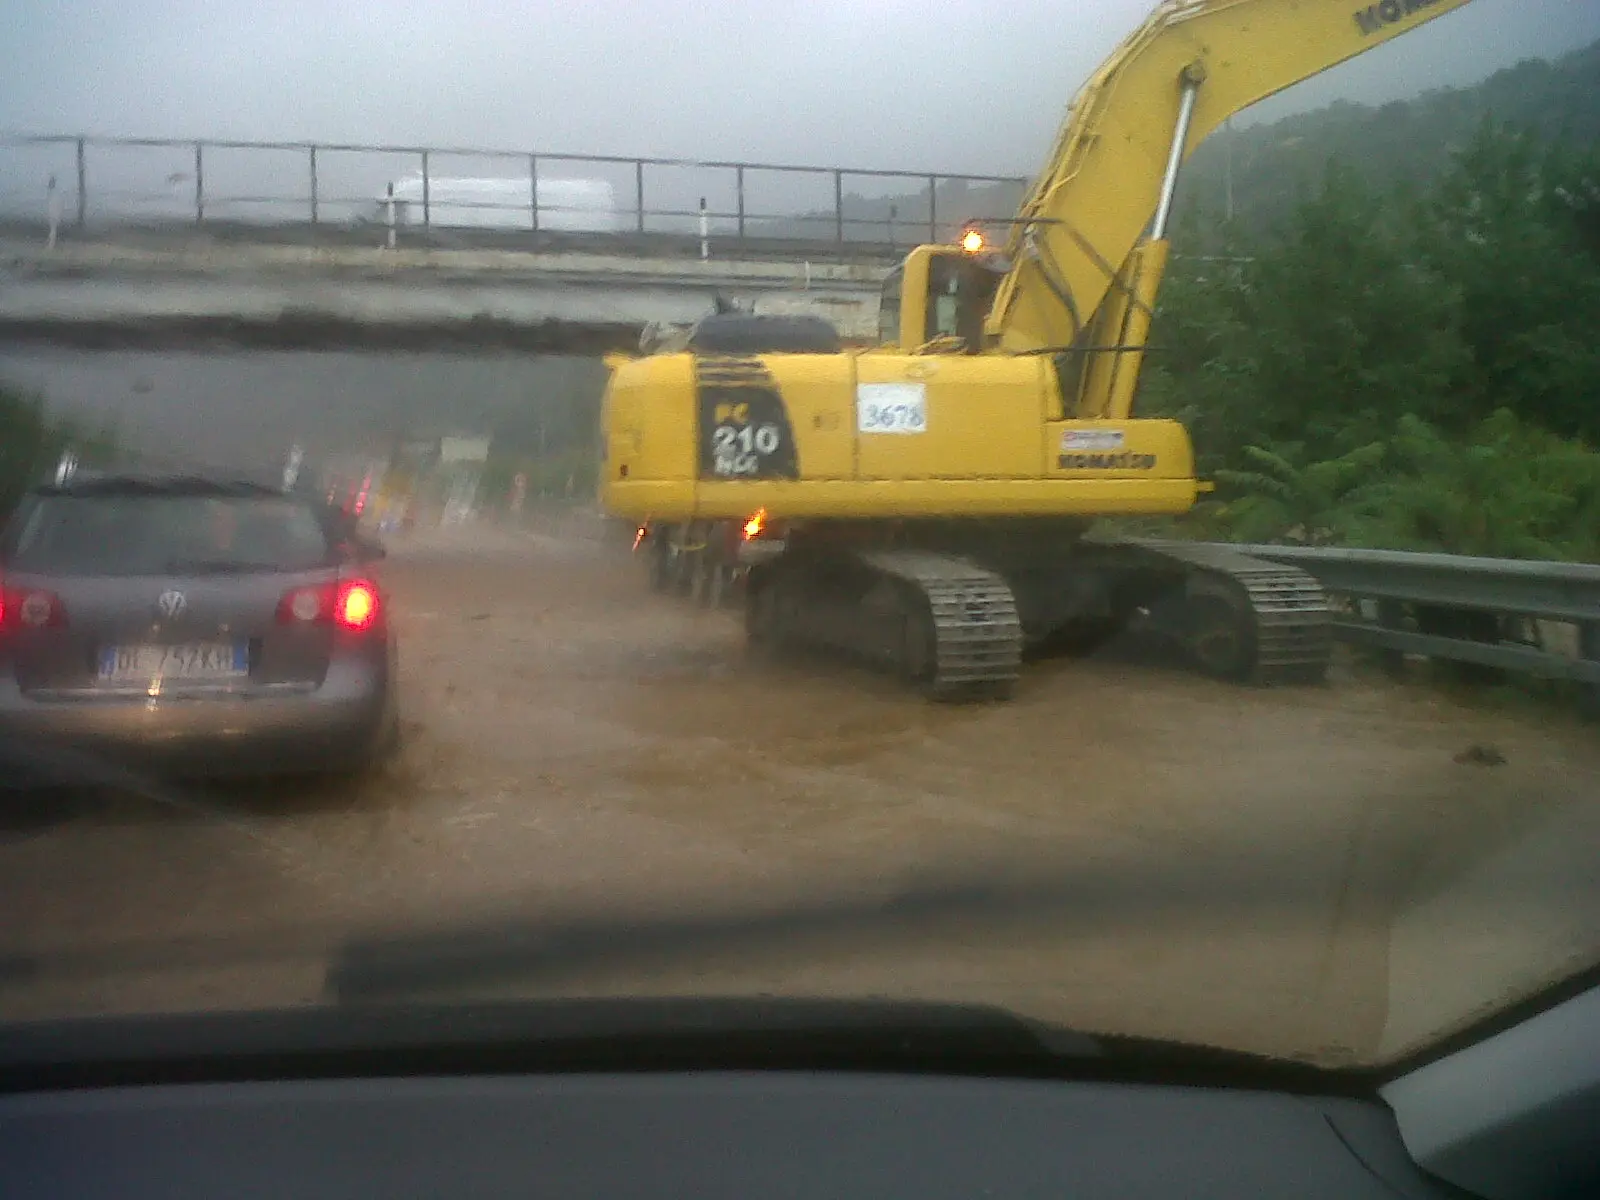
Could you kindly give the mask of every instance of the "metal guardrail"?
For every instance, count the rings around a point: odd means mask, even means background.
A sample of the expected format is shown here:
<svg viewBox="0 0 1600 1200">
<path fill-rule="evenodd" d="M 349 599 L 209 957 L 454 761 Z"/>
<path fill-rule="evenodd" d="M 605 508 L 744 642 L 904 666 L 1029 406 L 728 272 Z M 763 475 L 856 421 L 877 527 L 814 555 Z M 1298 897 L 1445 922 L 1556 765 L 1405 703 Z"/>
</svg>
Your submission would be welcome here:
<svg viewBox="0 0 1600 1200">
<path fill-rule="evenodd" d="M 1316 577 L 1328 592 L 1355 602 L 1352 613 L 1336 618 L 1335 633 L 1344 640 L 1401 655 L 1417 654 L 1550 678 L 1575 680 L 1600 688 L 1600 565 L 1500 559 L 1429 553 L 1268 545 L 1240 545 L 1233 548 L 1256 557 L 1297 567 Z M 1575 656 L 1551 652 L 1538 638 L 1518 640 L 1515 626 L 1531 622 L 1561 623 L 1576 627 Z"/>
<path fill-rule="evenodd" d="M 967 220 L 1009 216 L 1027 181 L 1019 177 L 730 161 L 711 161 L 399 145 L 100 137 L 85 135 L 22 135 L 0 138 L 0 216 L 48 223 L 52 233 L 159 219 L 196 225 L 291 225 L 336 231 L 362 216 L 379 223 L 386 192 L 401 175 L 421 176 L 420 199 L 411 200 L 402 236 L 416 242 L 464 225 L 516 230 L 533 239 L 562 227 L 561 214 L 579 211 L 540 200 L 540 185 L 578 173 L 605 180 L 616 197 L 617 234 L 667 233 L 741 243 L 748 239 L 801 240 L 843 247 L 860 241 L 908 245 L 948 239 Z M 516 182 L 527 195 L 504 203 L 441 197 L 431 185 L 440 179 L 463 176 Z M 967 211 L 961 200 L 973 186 L 990 192 L 977 198 L 988 211 Z"/>
</svg>

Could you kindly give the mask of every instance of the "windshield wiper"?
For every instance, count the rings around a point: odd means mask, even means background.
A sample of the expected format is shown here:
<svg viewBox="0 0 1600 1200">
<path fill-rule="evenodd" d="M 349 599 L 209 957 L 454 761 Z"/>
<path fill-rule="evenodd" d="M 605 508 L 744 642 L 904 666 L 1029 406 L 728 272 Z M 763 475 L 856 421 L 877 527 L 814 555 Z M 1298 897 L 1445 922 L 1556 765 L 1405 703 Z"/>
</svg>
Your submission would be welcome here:
<svg viewBox="0 0 1600 1200">
<path fill-rule="evenodd" d="M 332 1006 L 258 1013 L 205 1013 L 0 1026 L 0 1091 L 8 1071 L 33 1077 L 45 1066 L 66 1078 L 108 1081 L 129 1070 L 142 1079 L 176 1062 L 187 1078 L 246 1078 L 257 1072 L 344 1075 L 387 1071 L 469 1073 L 563 1069 L 788 1069 L 921 1070 L 989 1075 L 1079 1077 L 1328 1091 L 1371 1088 L 1370 1072 L 1328 1067 L 1177 1041 L 1084 1033 L 991 1006 L 886 1000 L 759 996 L 484 999 L 494 984 L 542 984 L 597 968 L 679 963 L 698 955 L 750 953 L 838 936 L 870 944 L 924 934 L 939 921 L 1043 921 L 1056 929 L 1074 920 L 1101 926 L 1119 904 L 1107 891 L 1109 873 L 1156 907 L 1174 902 L 1147 878 L 1125 881 L 1126 870 L 1099 872 L 1084 864 L 1075 879 L 1057 874 L 1047 881 L 942 876 L 885 898 L 823 898 L 771 912 L 683 916 L 598 914 L 566 919 L 474 919 L 425 932 L 375 933 L 343 941 L 325 961 L 324 994 Z M 264 961 L 315 952 L 318 938 L 302 933 L 252 937 L 245 949 L 211 938 L 51 956 L 9 965 L 37 975 Z M 1263 892 L 1238 878 L 1239 901 L 1257 912 Z"/>
<path fill-rule="evenodd" d="M 1131 879 L 1126 869 L 1097 864 L 1062 866 L 1045 878 L 1026 878 L 1014 866 L 960 873 L 936 873 L 889 896 L 823 896 L 769 912 L 729 911 L 680 916 L 611 914 L 541 922 L 516 915 L 437 928 L 370 935 L 345 941 L 334 951 L 323 982 L 326 997 L 341 1003 L 409 997 L 560 978 L 599 968 L 678 963 L 691 956 L 759 953 L 775 946 L 840 938 L 858 944 L 903 944 L 946 923 L 1042 924 L 1056 930 L 1086 923 L 1099 928 L 1119 914 L 1159 911 L 1202 884 L 1217 894 L 1215 877 L 1192 865 L 1186 880 L 1183 864 Z M 1219 900 L 1253 913 L 1274 899 L 1272 879 L 1233 878 Z"/>
<path fill-rule="evenodd" d="M 1096 1037 L 1034 1023 L 999 1007 L 878 1000 L 715 997 L 622 997 L 435 1005 L 376 1006 L 355 1011 L 333 1008 L 147 1015 L 0 1025 L 0 1093 L 19 1081 L 26 1087 L 107 1082 L 126 1076 L 148 1082 L 166 1070 L 189 1080 L 259 1077 L 261 1071 L 300 1078 L 375 1073 L 476 1074 L 556 1070 L 767 1069 L 932 1070 L 989 1074 L 1045 1074 L 1064 1061 L 1092 1064 L 1106 1053 Z"/>
<path fill-rule="evenodd" d="M 1064 1078 L 1210 1087 L 1265 1088 L 1313 1094 L 1372 1095 L 1377 1081 L 1369 1071 L 1334 1069 L 1183 1042 L 1091 1034 L 1031 1019 L 998 1006 L 871 999 L 637 996 L 189 1013 L 95 1017 L 0 1025 L 0 1092 L 172 1081 L 189 1083 L 272 1078 L 520 1074 L 559 1071 L 607 1072 L 740 1070 L 857 1071 L 1052 1079 Z"/>
</svg>

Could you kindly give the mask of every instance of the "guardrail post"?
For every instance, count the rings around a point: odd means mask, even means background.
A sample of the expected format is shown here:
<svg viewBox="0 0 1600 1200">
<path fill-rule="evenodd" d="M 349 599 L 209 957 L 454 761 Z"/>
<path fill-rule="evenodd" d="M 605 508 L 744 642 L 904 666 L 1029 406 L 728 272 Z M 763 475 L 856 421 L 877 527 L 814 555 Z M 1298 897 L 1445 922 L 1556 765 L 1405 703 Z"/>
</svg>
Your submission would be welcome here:
<svg viewBox="0 0 1600 1200">
<path fill-rule="evenodd" d="M 539 232 L 538 195 L 538 162 L 537 155 L 529 154 L 530 205 L 531 228 L 534 233 Z"/>
<path fill-rule="evenodd" d="M 709 216 L 706 198 L 700 196 L 699 205 L 700 256 L 703 262 L 709 259 Z"/>
<path fill-rule="evenodd" d="M 641 234 L 645 233 L 644 178 L 644 164 L 642 160 L 636 160 L 635 165 L 637 232 Z"/>
<path fill-rule="evenodd" d="M 87 205 L 86 182 L 86 138 L 79 136 L 76 141 L 77 206 L 77 225 L 80 230 L 86 225 Z"/>
<path fill-rule="evenodd" d="M 392 181 L 387 184 L 385 207 L 386 211 L 386 249 L 393 251 L 396 247 L 396 216 L 394 194 L 394 185 Z"/>
<path fill-rule="evenodd" d="M 736 168 L 737 235 L 741 243 L 745 237 L 745 167 L 739 164 Z"/>
<path fill-rule="evenodd" d="M 1377 622 L 1383 629 L 1400 630 L 1406 628 L 1405 607 L 1401 602 L 1392 600 L 1381 600 L 1377 602 Z M 1406 666 L 1406 656 L 1403 651 L 1386 649 L 1378 651 L 1380 664 L 1387 674 L 1397 678 L 1404 675 Z"/>
<path fill-rule="evenodd" d="M 842 254 L 844 239 L 843 188 L 843 171 L 836 168 L 833 172 L 835 207 L 835 232 L 836 244 Z"/>
<path fill-rule="evenodd" d="M 317 226 L 319 221 L 319 198 L 317 148 L 313 143 L 308 150 L 310 201 L 310 222 L 313 227 Z"/>
<path fill-rule="evenodd" d="M 1577 625 L 1579 658 L 1589 661 L 1600 661 L 1600 623 L 1592 622 L 1582 622 Z M 1600 684 L 1588 684 L 1584 689 L 1580 705 L 1583 715 L 1590 719 L 1600 719 Z"/>
<path fill-rule="evenodd" d="M 928 179 L 929 197 L 929 244 L 938 243 L 937 208 L 937 189 L 938 177 L 930 175 Z"/>
<path fill-rule="evenodd" d="M 429 164 L 430 156 L 428 150 L 422 150 L 421 156 L 422 198 L 423 226 L 425 233 L 431 230 L 431 202 L 430 171 Z"/>
<path fill-rule="evenodd" d="M 204 186 L 203 145 L 197 141 L 194 146 L 194 176 L 195 216 L 196 224 L 202 224 L 204 220 Z"/>
<path fill-rule="evenodd" d="M 888 223 L 888 238 L 891 249 L 895 248 L 896 242 L 896 224 L 898 213 L 898 209 L 897 205 L 891 204 L 889 208 Z"/>
</svg>

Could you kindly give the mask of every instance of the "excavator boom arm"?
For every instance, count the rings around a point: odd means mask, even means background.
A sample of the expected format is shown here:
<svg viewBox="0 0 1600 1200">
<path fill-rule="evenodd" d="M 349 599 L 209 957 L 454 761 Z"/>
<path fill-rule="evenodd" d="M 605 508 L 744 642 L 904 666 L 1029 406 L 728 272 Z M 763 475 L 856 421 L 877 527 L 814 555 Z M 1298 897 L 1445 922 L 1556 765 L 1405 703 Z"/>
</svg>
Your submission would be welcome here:
<svg viewBox="0 0 1600 1200">
<path fill-rule="evenodd" d="M 1022 205 L 1007 242 L 1008 269 L 998 288 L 984 328 L 988 343 L 1003 351 L 1027 353 L 1084 344 L 1107 297 L 1119 297 L 1123 307 L 1147 308 L 1155 293 L 1148 270 L 1144 288 L 1136 286 L 1141 242 L 1163 240 L 1179 163 L 1212 131 L 1235 112 L 1464 5 L 1469 0 L 1166 0 L 1101 66 L 1074 99 L 1045 168 Z"/>
</svg>

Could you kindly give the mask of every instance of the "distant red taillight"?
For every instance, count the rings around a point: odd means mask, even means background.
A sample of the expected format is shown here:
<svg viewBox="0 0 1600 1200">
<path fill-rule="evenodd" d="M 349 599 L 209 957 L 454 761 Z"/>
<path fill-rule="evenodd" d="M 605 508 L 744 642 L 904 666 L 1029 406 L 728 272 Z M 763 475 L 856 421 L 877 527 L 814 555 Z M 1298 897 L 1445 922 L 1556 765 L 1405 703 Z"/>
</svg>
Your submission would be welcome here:
<svg viewBox="0 0 1600 1200">
<path fill-rule="evenodd" d="M 8 588 L 0 587 L 0 629 L 28 629 L 61 627 L 67 624 L 66 609 L 60 597 L 52 592 L 40 589 Z"/>
<path fill-rule="evenodd" d="M 362 632 L 372 629 L 378 622 L 380 611 L 380 598 L 376 586 L 365 579 L 350 579 L 323 586 L 292 589 L 283 595 L 277 607 L 277 621 L 286 624 L 333 623 L 343 630 Z"/>
</svg>

